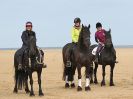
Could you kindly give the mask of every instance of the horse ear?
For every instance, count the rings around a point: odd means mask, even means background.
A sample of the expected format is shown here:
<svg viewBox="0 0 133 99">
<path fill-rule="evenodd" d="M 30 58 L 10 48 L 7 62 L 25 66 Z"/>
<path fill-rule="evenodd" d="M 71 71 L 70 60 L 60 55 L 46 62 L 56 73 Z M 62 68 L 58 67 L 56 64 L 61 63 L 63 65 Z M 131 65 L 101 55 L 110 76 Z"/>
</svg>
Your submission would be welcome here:
<svg viewBox="0 0 133 99">
<path fill-rule="evenodd" d="M 111 34 L 111 29 L 109 27 L 109 31 Z"/>
<path fill-rule="evenodd" d="M 90 23 L 88 26 L 89 30 L 90 28 Z"/>
<path fill-rule="evenodd" d="M 82 28 L 84 28 L 84 25 L 82 23 Z"/>
</svg>

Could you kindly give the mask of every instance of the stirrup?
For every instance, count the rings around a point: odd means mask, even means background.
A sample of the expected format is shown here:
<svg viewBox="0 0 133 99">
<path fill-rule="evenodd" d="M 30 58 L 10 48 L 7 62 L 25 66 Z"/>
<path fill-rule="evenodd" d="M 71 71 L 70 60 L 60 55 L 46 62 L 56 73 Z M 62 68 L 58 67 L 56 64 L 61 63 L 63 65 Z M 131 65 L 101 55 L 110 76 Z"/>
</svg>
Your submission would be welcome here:
<svg viewBox="0 0 133 99">
<path fill-rule="evenodd" d="M 117 61 L 115 61 L 115 63 L 120 63 Z"/>
<path fill-rule="evenodd" d="M 71 63 L 72 62 L 68 61 L 67 60 L 66 67 L 71 67 Z"/>
<path fill-rule="evenodd" d="M 18 66 L 18 70 L 22 69 L 22 64 L 19 64 Z"/>
<path fill-rule="evenodd" d="M 47 65 L 43 63 L 42 68 L 47 68 Z"/>
</svg>

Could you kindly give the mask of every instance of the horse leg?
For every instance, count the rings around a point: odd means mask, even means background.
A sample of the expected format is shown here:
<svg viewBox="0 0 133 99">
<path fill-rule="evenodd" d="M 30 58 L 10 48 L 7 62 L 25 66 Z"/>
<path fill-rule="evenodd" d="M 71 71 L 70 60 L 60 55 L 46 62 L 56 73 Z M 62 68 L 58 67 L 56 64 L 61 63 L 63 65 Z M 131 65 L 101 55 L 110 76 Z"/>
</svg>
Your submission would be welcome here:
<svg viewBox="0 0 133 99">
<path fill-rule="evenodd" d="M 90 83 L 91 85 L 94 81 L 93 80 L 93 64 L 92 62 L 90 69 L 91 74 L 90 77 Z"/>
<path fill-rule="evenodd" d="M 82 82 L 81 77 L 82 79 L 81 74 L 81 67 L 79 66 L 77 66 L 78 74 L 78 86 L 77 91 L 82 91 Z"/>
<path fill-rule="evenodd" d="M 30 92 L 28 85 L 28 74 L 26 72 L 25 83 L 25 92 L 28 93 Z"/>
<path fill-rule="evenodd" d="M 38 76 L 38 80 L 39 88 L 39 96 L 44 96 L 44 93 L 42 92 L 41 81 L 41 77 L 42 69 L 37 72 Z"/>
<path fill-rule="evenodd" d="M 110 86 L 114 86 L 113 77 L 113 72 L 115 64 L 111 64 L 113 65 L 109 65 L 111 66 L 110 75 Z"/>
<path fill-rule="evenodd" d="M 31 96 L 35 96 L 33 89 L 33 83 L 32 72 L 30 71 L 29 75 L 31 88 L 30 95 Z"/>
<path fill-rule="evenodd" d="M 75 88 L 75 86 L 74 77 L 76 69 L 76 66 L 73 66 L 73 81 L 71 83 L 71 88 Z"/>
<path fill-rule="evenodd" d="M 18 91 L 17 87 L 18 79 L 18 74 L 16 69 L 15 71 L 15 84 L 14 91 L 12 92 L 17 93 Z"/>
<path fill-rule="evenodd" d="M 97 71 L 98 65 L 99 64 L 95 63 L 94 74 L 94 83 L 97 84 L 98 84 L 97 77 Z"/>
<path fill-rule="evenodd" d="M 87 91 L 91 90 L 90 85 L 90 78 L 89 80 L 91 72 L 90 68 L 92 68 L 90 66 L 86 66 L 86 82 L 85 91 Z"/>
<path fill-rule="evenodd" d="M 65 88 L 69 88 L 69 86 L 68 75 L 66 75 L 65 80 Z"/>
<path fill-rule="evenodd" d="M 70 67 L 66 67 L 66 64 L 65 66 L 65 88 L 69 88 L 69 86 L 68 75 L 69 69 L 68 68 Z"/>
<path fill-rule="evenodd" d="M 102 72 L 102 74 L 103 78 L 101 84 L 101 86 L 105 86 L 105 65 L 102 65 L 103 74 Z"/>
</svg>

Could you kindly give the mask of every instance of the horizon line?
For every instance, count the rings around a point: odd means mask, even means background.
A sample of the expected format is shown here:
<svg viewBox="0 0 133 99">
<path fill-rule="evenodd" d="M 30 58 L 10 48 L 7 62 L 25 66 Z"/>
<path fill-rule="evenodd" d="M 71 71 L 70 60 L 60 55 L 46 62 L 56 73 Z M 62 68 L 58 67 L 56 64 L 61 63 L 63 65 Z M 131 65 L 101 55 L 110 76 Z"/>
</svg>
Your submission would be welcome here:
<svg viewBox="0 0 133 99">
<path fill-rule="evenodd" d="M 115 48 L 133 48 L 133 45 L 114 45 Z M 38 48 L 47 49 L 62 49 L 64 47 L 40 47 Z M 16 50 L 20 48 L 15 47 L 13 48 L 0 48 L 0 50 Z"/>
</svg>

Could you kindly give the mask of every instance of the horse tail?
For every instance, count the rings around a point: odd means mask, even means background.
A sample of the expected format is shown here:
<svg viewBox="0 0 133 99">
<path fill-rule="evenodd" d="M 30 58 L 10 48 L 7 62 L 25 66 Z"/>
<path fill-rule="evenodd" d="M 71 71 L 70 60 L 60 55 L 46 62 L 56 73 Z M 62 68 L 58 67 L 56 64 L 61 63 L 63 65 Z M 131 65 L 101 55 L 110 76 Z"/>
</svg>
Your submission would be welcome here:
<svg viewBox="0 0 133 99">
<path fill-rule="evenodd" d="M 15 78 L 18 78 L 14 80 L 16 81 L 17 80 L 18 84 L 17 82 L 17 87 L 20 91 L 21 90 L 24 88 L 25 84 L 25 71 L 23 70 L 18 70 L 16 74 L 15 72 Z"/>
<path fill-rule="evenodd" d="M 68 67 L 64 64 L 63 67 L 64 71 L 63 69 L 63 79 L 65 82 L 67 76 L 67 80 L 69 81 L 73 81 L 74 77 L 73 79 L 74 71 L 74 70 L 72 66 Z"/>
<path fill-rule="evenodd" d="M 63 69 L 63 80 L 66 80 L 67 79 L 69 81 L 73 81 L 74 78 L 73 77 L 75 71 L 74 70 L 72 62 L 72 59 L 70 58 L 69 61 L 64 62 L 63 67 L 64 71 Z M 71 58 L 73 56 L 70 55 Z M 67 77 L 68 78 L 66 78 L 66 77 Z"/>
<path fill-rule="evenodd" d="M 66 80 L 67 78 L 67 81 L 73 81 L 74 70 L 72 64 L 72 58 L 71 47 L 71 43 L 68 43 L 68 44 L 64 46 L 62 51 L 63 59 L 63 80 Z"/>
<path fill-rule="evenodd" d="M 14 79 L 16 83 L 17 81 L 16 85 L 17 83 L 17 87 L 19 90 L 23 90 L 21 89 L 24 88 L 25 84 L 25 73 L 26 73 L 24 69 L 22 68 L 23 69 L 18 69 L 18 63 L 19 65 L 18 58 L 18 54 L 17 56 L 15 52 L 14 59 L 14 66 L 15 72 Z"/>
</svg>

